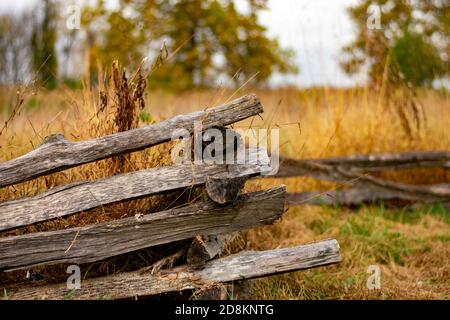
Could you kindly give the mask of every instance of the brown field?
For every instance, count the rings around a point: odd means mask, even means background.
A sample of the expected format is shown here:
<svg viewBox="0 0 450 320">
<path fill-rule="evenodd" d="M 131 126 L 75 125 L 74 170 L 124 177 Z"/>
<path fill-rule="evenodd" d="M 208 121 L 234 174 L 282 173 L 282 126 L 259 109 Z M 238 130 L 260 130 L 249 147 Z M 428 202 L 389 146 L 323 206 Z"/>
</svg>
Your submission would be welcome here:
<svg viewBox="0 0 450 320">
<path fill-rule="evenodd" d="M 381 205 L 353 208 L 310 206 L 293 206 L 276 225 L 246 232 L 234 245 L 248 249 L 265 249 L 297 245 L 328 238 L 336 238 L 340 243 L 343 260 L 340 264 L 251 281 L 250 298 L 265 299 L 448 299 L 450 290 L 450 214 L 439 205 L 418 206 L 400 209 Z M 286 89 L 274 90 L 242 90 L 236 93 L 221 89 L 177 94 L 153 91 L 148 94 L 145 110 L 151 117 L 141 117 L 140 126 L 178 114 L 213 106 L 252 91 L 260 97 L 265 109 L 262 119 L 248 120 L 238 125 L 249 127 L 280 128 L 281 154 L 294 158 L 322 157 L 385 152 L 450 150 L 450 107 L 448 94 L 424 91 L 418 93 L 419 107 L 413 108 L 389 101 L 369 89 L 341 89 L 320 88 L 305 90 Z M 63 133 L 68 139 L 76 141 L 104 135 L 113 131 L 113 111 L 108 109 L 99 112 L 97 93 L 89 91 L 71 91 L 67 88 L 51 92 L 27 90 L 23 93 L 24 102 L 17 114 L 8 121 L 17 99 L 16 89 L 1 88 L 0 93 L 0 131 L 7 124 L 0 136 L 0 161 L 5 161 L 24 154 L 39 145 L 45 136 L 52 133 Z M 99 210 L 0 234 L 0 236 L 88 224 L 133 215 L 144 210 L 157 211 L 181 200 L 159 196 L 116 205 L 106 210 Z M 110 160 L 102 160 L 0 190 L 0 200 L 35 194 L 47 188 L 82 179 L 95 179 L 115 174 Z M 336 185 L 305 178 L 267 179 L 256 180 L 248 185 L 249 190 L 284 183 L 290 192 L 334 189 Z M 416 184 L 450 182 L 450 172 L 436 169 L 421 169 L 385 174 L 385 178 Z M 167 151 L 171 144 L 134 153 L 127 163 L 127 170 L 136 170 L 168 163 Z M 367 267 L 374 264 L 381 267 L 381 290 L 366 289 Z M 0 280 L 0 287 L 16 281 L 23 274 L 14 274 Z M 119 267 L 102 265 L 98 270 L 108 273 L 119 271 Z M 194 201 L 198 194 L 189 192 L 182 201 Z"/>
</svg>

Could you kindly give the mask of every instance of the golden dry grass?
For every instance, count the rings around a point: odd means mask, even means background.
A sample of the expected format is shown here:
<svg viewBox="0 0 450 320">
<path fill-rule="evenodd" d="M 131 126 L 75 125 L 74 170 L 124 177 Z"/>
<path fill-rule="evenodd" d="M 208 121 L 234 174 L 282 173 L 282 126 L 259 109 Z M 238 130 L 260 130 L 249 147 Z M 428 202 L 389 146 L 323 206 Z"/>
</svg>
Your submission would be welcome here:
<svg viewBox="0 0 450 320">
<path fill-rule="evenodd" d="M 356 210 L 315 206 L 298 206 L 289 209 L 279 224 L 246 232 L 237 246 L 252 249 L 266 249 L 300 244 L 332 237 L 340 242 L 343 261 L 337 265 L 252 281 L 251 297 L 258 299 L 321 299 L 328 298 L 372 299 L 448 298 L 450 287 L 449 213 L 439 206 L 410 209 L 387 209 L 382 206 L 362 207 Z M 386 101 L 382 96 L 363 89 L 339 90 L 325 88 L 304 90 L 255 90 L 265 106 L 264 119 L 255 118 L 252 127 L 280 128 L 282 155 L 297 158 L 325 157 L 382 152 L 395 152 L 419 150 L 450 150 L 450 108 L 447 95 L 433 92 L 420 92 L 418 97 L 423 106 L 418 112 L 407 107 L 400 112 L 394 103 Z M 88 91 L 72 92 L 67 89 L 51 92 L 39 92 L 26 98 L 21 112 L 13 119 L 0 137 L 0 161 L 8 160 L 32 150 L 50 133 L 62 133 L 71 140 L 83 140 L 110 133 L 113 113 L 110 109 L 98 114 L 99 105 L 96 93 Z M 245 93 L 218 89 L 173 95 L 162 92 L 151 92 L 147 99 L 146 110 L 151 116 L 138 124 L 142 125 L 178 114 L 219 104 Z M 155 211 L 172 204 L 175 199 L 152 197 L 110 207 L 107 211 L 84 213 L 14 232 L 30 232 L 68 227 L 119 218 L 150 210 Z M 0 200 L 34 194 L 47 188 L 83 179 L 96 179 L 113 174 L 109 159 L 54 174 L 0 190 Z M 257 180 L 249 184 L 248 189 L 263 188 L 281 183 L 286 184 L 289 192 L 319 190 L 336 188 L 334 184 L 303 178 Z M 449 171 L 431 169 L 384 173 L 385 178 L 417 184 L 444 182 L 450 181 Z M 137 170 L 168 163 L 167 152 L 171 145 L 164 145 L 133 154 L 129 161 L 129 170 Z M 382 289 L 371 291 L 366 288 L 367 267 L 372 264 L 379 265 L 382 271 Z M 2 88 L 0 124 L 8 118 L 7 104 L 14 99 L 14 90 Z M 181 201 L 191 201 L 195 197 L 189 193 Z M 250 119 L 235 126 L 249 127 Z"/>
</svg>

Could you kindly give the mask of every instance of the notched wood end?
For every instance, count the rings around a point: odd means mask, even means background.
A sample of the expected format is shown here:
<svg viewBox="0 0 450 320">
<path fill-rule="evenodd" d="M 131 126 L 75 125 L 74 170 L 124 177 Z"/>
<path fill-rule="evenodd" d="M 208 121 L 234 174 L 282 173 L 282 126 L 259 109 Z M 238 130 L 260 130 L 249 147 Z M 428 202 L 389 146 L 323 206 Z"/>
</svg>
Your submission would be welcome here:
<svg viewBox="0 0 450 320">
<path fill-rule="evenodd" d="M 190 267 L 197 269 L 203 267 L 206 262 L 220 255 L 224 248 L 226 236 L 225 235 L 223 239 L 221 236 L 211 235 L 197 235 L 193 240 L 188 250 L 187 255 L 187 262 Z"/>
<path fill-rule="evenodd" d="M 243 188 L 248 177 L 241 177 L 230 179 L 220 179 L 212 177 L 208 177 L 205 185 L 208 196 L 215 202 L 219 204 L 223 204 L 230 203 L 234 202 L 237 198 L 240 192 Z"/>
</svg>

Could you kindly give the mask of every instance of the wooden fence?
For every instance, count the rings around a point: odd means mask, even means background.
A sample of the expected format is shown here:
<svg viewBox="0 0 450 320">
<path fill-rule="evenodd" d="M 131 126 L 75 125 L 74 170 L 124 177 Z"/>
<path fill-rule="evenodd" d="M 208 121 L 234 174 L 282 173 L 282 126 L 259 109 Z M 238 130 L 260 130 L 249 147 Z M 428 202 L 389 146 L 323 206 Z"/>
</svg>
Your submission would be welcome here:
<svg viewBox="0 0 450 320">
<path fill-rule="evenodd" d="M 254 252 L 245 251 L 219 258 L 226 242 L 230 240 L 234 232 L 269 224 L 279 219 L 285 211 L 286 191 L 282 185 L 272 189 L 238 195 L 246 179 L 257 176 L 269 169 L 269 158 L 265 149 L 249 147 L 245 163 L 227 164 L 184 163 L 127 173 L 93 181 L 82 181 L 50 189 L 34 196 L 0 202 L 0 231 L 4 232 L 17 228 L 75 214 L 115 203 L 197 186 L 204 186 L 210 199 L 178 208 L 85 226 L 59 230 L 0 237 L 0 273 L 43 265 L 92 263 L 111 257 L 130 253 L 140 249 L 166 244 L 185 239 L 193 239 L 182 254 L 186 253 L 186 264 L 167 270 L 160 270 L 154 265 L 148 266 L 151 271 L 139 270 L 83 280 L 80 289 L 70 293 L 72 299 L 112 299 L 151 295 L 180 290 L 209 288 L 221 283 L 316 267 L 340 262 L 339 246 L 336 240 L 327 240 L 291 248 Z M 170 140 L 172 132 L 183 128 L 193 134 L 195 121 L 201 121 L 203 129 L 225 126 L 261 113 L 263 109 L 257 97 L 249 95 L 212 109 L 178 116 L 156 124 L 81 142 L 70 142 L 61 135 L 53 135 L 46 138 L 40 147 L 20 157 L 0 164 L 0 187 L 4 187 L 91 162 L 151 147 Z M 29 286 L 15 286 L 6 290 L 8 299 L 63 299 L 68 292 L 65 282 L 57 285 Z"/>
<path fill-rule="evenodd" d="M 285 158 L 280 161 L 281 165 L 276 177 L 297 177 L 302 176 L 340 183 L 341 189 L 329 191 L 329 190 L 288 194 L 287 196 L 289 204 L 334 204 L 351 205 L 382 200 L 404 200 L 412 202 L 440 203 L 450 208 L 450 184 L 445 183 L 430 185 L 412 185 L 390 181 L 372 176 L 370 173 L 414 168 L 441 168 L 445 170 L 450 170 L 450 152 L 439 151 L 437 152 L 413 152 L 394 154 L 365 155 L 335 158 L 298 160 Z"/>
</svg>

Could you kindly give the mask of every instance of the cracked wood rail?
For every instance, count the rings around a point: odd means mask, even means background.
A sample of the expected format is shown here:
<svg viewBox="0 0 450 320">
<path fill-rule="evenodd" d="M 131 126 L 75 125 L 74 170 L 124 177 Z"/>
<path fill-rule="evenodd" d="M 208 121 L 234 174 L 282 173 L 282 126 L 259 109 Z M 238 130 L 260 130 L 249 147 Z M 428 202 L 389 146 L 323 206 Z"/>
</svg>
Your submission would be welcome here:
<svg viewBox="0 0 450 320">
<path fill-rule="evenodd" d="M 331 239 L 295 247 L 263 251 L 246 251 L 215 260 L 208 261 L 201 270 L 194 270 L 184 266 L 178 267 L 171 270 L 163 271 L 158 274 L 142 273 L 138 271 L 116 274 L 108 276 L 84 280 L 81 284 L 81 289 L 72 291 L 71 298 L 76 299 L 117 299 L 141 296 L 148 296 L 167 292 L 201 288 L 219 283 L 260 277 L 305 269 L 337 263 L 341 261 L 338 241 Z M 20 288 L 16 290 L 7 291 L 9 299 L 63 299 L 68 291 L 65 283 L 54 285 Z"/>
<path fill-rule="evenodd" d="M 148 196 L 183 188 L 204 184 L 209 176 L 226 179 L 255 175 L 270 170 L 270 162 L 266 150 L 262 148 L 249 148 L 244 164 L 197 164 L 188 163 L 165 167 L 160 167 L 123 174 L 93 181 L 83 181 L 51 189 L 35 196 L 16 199 L 0 203 L 0 231 L 31 224 L 84 211 L 112 203 Z"/>
<path fill-rule="evenodd" d="M 268 190 L 245 194 L 240 196 L 234 203 L 227 206 L 221 206 L 216 204 L 211 200 L 183 207 L 145 215 L 137 218 L 133 217 L 83 227 L 0 238 L 0 270 L 11 269 L 16 269 L 38 265 L 64 263 L 84 263 L 98 261 L 105 258 L 153 246 L 194 237 L 198 234 L 213 234 L 238 231 L 272 223 L 281 217 L 284 211 L 285 197 L 285 187 L 282 186 Z"/>
<path fill-rule="evenodd" d="M 86 141 L 74 142 L 68 141 L 61 134 L 52 135 L 46 138 L 40 147 L 20 157 L 0 164 L 0 188 L 22 182 L 44 175 L 63 170 L 83 164 L 122 154 L 140 150 L 171 140 L 173 132 L 178 129 L 185 129 L 193 132 L 194 122 L 201 121 L 204 129 L 219 126 L 225 126 L 261 113 L 263 108 L 258 98 L 254 95 L 247 95 L 233 101 L 209 110 L 180 115 L 153 125 L 113 134 Z"/>
</svg>

